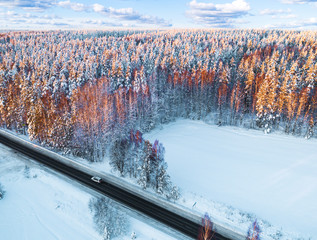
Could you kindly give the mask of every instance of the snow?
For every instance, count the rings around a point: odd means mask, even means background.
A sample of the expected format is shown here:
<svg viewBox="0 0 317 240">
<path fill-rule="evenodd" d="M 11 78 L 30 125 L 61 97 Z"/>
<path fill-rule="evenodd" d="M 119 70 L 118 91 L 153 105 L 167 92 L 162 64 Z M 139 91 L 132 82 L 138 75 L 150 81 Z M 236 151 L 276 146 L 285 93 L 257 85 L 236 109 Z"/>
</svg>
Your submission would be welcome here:
<svg viewBox="0 0 317 240">
<path fill-rule="evenodd" d="M 0 202 L 0 227 L 1 239 L 15 239 L 24 240 L 29 239 L 36 240 L 40 239 L 53 240 L 64 240 L 75 239 L 81 240 L 93 239 L 103 239 L 97 232 L 94 227 L 92 214 L 89 208 L 89 201 L 93 195 L 93 191 L 81 186 L 81 185 L 36 163 L 31 161 L 25 157 L 0 144 L 0 182 L 4 187 L 6 193 L 4 197 Z M 168 230 L 163 226 L 140 217 L 132 217 L 127 213 L 130 224 L 127 235 L 118 237 L 117 239 L 131 239 L 131 233 L 136 232 L 137 240 L 158 239 L 163 239 L 172 240 L 177 238 L 168 235 Z M 29 173 L 26 173 L 25 166 L 29 166 Z M 156 225 L 160 230 L 154 228 Z"/>
<path fill-rule="evenodd" d="M 0 224 L 1 234 L 3 239 L 53 239 L 79 239 L 100 238 L 93 228 L 92 218 L 88 208 L 88 203 L 91 196 L 79 189 L 38 168 L 30 168 L 30 179 L 24 176 L 25 162 L 14 159 L 13 154 L 9 149 L 1 146 L 0 172 L 1 174 L 0 181 L 5 188 L 6 192 L 4 199 L 0 201 L 0 210 L 1 216 L 6 216 L 0 218 Z"/>
<path fill-rule="evenodd" d="M 309 140 L 281 134 L 265 134 L 261 131 L 244 129 L 226 126 L 222 127 L 207 124 L 202 121 L 182 120 L 177 121 L 155 129 L 143 137 L 153 142 L 157 139 L 162 142 L 166 150 L 165 159 L 168 164 L 168 172 L 171 176 L 173 182 L 183 190 L 183 198 L 180 203 L 201 213 L 208 212 L 217 220 L 229 223 L 234 226 L 245 231 L 255 218 L 261 219 L 260 223 L 263 231 L 262 236 L 266 239 L 295 239 L 299 237 L 310 237 L 317 238 L 317 173 L 317 143 L 316 139 Z M 196 201 L 196 205 L 191 207 Z"/>
<path fill-rule="evenodd" d="M 307 140 L 289 135 L 272 133 L 264 135 L 262 131 L 242 129 L 234 127 L 209 125 L 201 121 L 179 120 L 155 129 L 143 137 L 153 142 L 157 139 L 162 142 L 166 150 L 165 158 L 169 166 L 168 171 L 174 183 L 182 188 L 182 197 L 178 203 L 185 211 L 190 210 L 199 215 L 203 216 L 206 211 L 211 215 L 213 221 L 221 224 L 239 232 L 246 233 L 249 226 L 257 218 L 262 230 L 261 239 L 307 239 L 311 237 L 316 240 L 317 205 L 315 199 L 317 199 L 317 164 L 316 139 Z M 130 239 L 132 230 L 136 232 L 138 239 L 149 239 L 149 233 L 152 239 L 172 239 L 168 235 L 161 236 L 162 232 L 153 228 L 155 223 L 143 228 L 144 223 L 149 221 L 131 219 L 131 233 L 119 239 Z M 113 172 L 107 160 L 99 163 L 89 163 L 85 160 L 75 157 L 70 158 L 99 171 L 112 174 L 118 177 L 119 173 Z M 126 182 L 136 185 L 134 179 L 124 178 Z M 0 183 L 6 184 L 2 181 L 1 166 L 0 164 Z M 66 197 L 64 196 L 60 198 L 60 202 Z"/>
</svg>

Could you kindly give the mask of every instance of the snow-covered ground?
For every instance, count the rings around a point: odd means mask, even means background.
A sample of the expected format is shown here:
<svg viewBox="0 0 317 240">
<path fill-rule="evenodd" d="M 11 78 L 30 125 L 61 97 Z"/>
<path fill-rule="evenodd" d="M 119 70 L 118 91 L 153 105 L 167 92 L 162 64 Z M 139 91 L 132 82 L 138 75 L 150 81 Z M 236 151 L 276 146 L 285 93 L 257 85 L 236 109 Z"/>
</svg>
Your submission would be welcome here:
<svg viewBox="0 0 317 240">
<path fill-rule="evenodd" d="M 73 183 L 67 178 L 52 172 L 16 153 L 12 150 L 0 144 L 0 182 L 6 191 L 4 198 L 0 202 L 0 239 L 15 239 L 24 240 L 28 239 L 37 240 L 43 239 L 48 240 L 69 240 L 71 239 L 82 240 L 103 239 L 96 231 L 93 222 L 93 215 L 89 208 L 89 201 L 92 197 L 93 192 L 77 183 Z M 136 240 L 158 239 L 177 239 L 153 227 L 154 223 L 148 225 L 149 219 L 142 220 L 140 217 L 135 217 L 128 216 L 128 220 L 130 224 L 127 235 L 117 238 L 125 240 L 131 239 L 130 234 L 134 231 L 137 236 Z M 25 170 L 25 166 L 29 166 L 29 170 Z M 163 226 L 159 226 L 159 228 L 167 230 Z"/>
<path fill-rule="evenodd" d="M 201 121 L 177 120 L 177 121 L 155 129 L 143 137 L 153 142 L 157 139 L 164 144 L 166 151 L 165 158 L 169 166 L 167 171 L 171 176 L 173 183 L 181 187 L 182 197 L 177 204 L 202 215 L 207 212 L 211 215 L 213 220 L 236 229 L 240 232 L 245 232 L 255 219 L 259 221 L 262 231 L 261 236 L 263 240 L 270 239 L 290 240 L 295 239 L 317 239 L 317 173 L 317 139 L 308 140 L 276 133 L 266 135 L 259 131 L 225 126 L 221 127 L 207 124 Z M 132 230 L 136 232 L 139 239 L 170 239 L 172 238 L 138 220 L 132 219 L 130 225 Z M 99 171 L 119 176 L 119 174 L 112 171 L 107 161 L 99 163 L 88 163 L 86 160 L 69 156 L 73 159 L 91 167 Z M 69 199 L 70 203 L 62 205 L 73 205 L 71 196 L 64 196 L 64 184 L 58 184 L 61 189 L 56 195 L 51 179 L 49 185 L 54 196 L 61 196 L 51 203 L 53 209 L 58 201 Z M 11 163 L 4 164 L 0 156 L 0 182 L 4 185 L 12 185 L 12 181 L 7 182 L 2 175 L 2 168 Z M 89 196 L 79 209 L 86 209 L 81 216 L 86 216 L 89 211 L 88 206 Z M 123 180 L 136 185 L 135 180 L 126 178 Z M 30 184 L 30 192 L 38 187 Z M 92 220 L 90 220 L 90 229 L 93 229 Z M 130 239 L 129 235 L 119 239 Z M 76 190 L 82 194 L 87 194 L 80 190 Z M 0 217 L 0 231 L 2 225 Z M 7 173 L 12 168 L 8 167 Z M 18 180 L 17 185 L 22 181 Z M 1 199 L 0 204 L 0 214 L 1 210 Z M 69 212 L 73 212 L 70 207 Z M 28 137 L 19 135 L 24 138 Z M 27 189 L 24 185 L 23 189 Z"/>
<path fill-rule="evenodd" d="M 200 212 L 208 212 L 217 220 L 228 223 L 245 231 L 255 218 L 259 219 L 263 231 L 262 236 L 266 239 L 297 239 L 301 237 L 317 239 L 317 143 L 316 139 L 307 140 L 281 134 L 274 134 L 265 135 L 262 131 L 244 129 L 232 127 L 220 127 L 213 125 L 209 125 L 201 121 L 179 120 L 173 123 L 168 124 L 159 129 L 155 129 L 143 137 L 153 142 L 157 139 L 163 143 L 166 151 L 165 158 L 168 164 L 168 170 L 173 182 L 183 190 L 183 198 L 180 203 L 190 208 L 196 203 L 193 209 Z"/>
</svg>

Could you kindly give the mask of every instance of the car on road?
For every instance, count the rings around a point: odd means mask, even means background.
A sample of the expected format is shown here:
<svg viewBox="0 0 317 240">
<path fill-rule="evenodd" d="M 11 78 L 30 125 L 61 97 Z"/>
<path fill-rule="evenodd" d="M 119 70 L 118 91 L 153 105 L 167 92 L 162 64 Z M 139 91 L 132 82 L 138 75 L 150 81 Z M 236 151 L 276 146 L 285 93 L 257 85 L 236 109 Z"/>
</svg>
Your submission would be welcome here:
<svg viewBox="0 0 317 240">
<path fill-rule="evenodd" d="M 101 183 L 102 181 L 102 179 L 101 178 L 97 176 L 93 176 L 92 178 L 91 176 L 91 180 L 97 183 Z"/>
</svg>

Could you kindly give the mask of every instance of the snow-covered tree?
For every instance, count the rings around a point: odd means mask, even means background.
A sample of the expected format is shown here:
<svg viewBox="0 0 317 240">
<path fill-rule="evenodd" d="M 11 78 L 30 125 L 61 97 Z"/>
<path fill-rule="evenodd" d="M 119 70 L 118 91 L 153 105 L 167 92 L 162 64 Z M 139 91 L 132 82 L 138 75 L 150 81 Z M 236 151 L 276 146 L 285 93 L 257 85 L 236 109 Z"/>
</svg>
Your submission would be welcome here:
<svg viewBox="0 0 317 240">
<path fill-rule="evenodd" d="M 96 198 L 92 198 L 89 203 L 89 207 L 94 216 L 93 217 L 96 229 L 103 237 L 104 240 L 112 239 L 119 236 L 126 234 L 127 230 L 129 227 L 129 222 L 125 214 L 119 210 L 119 208 L 114 201 L 110 200 L 112 199 L 102 197 L 97 199 Z"/>
<path fill-rule="evenodd" d="M 143 141 L 141 147 L 141 154 L 139 155 L 138 168 L 137 167 L 138 175 L 138 184 L 144 189 L 146 189 L 149 185 L 151 170 L 151 159 L 152 147 L 149 141 Z"/>
<path fill-rule="evenodd" d="M 0 35 L 0 126 L 27 133 L 30 138 L 44 145 L 94 161 L 101 161 L 110 157 L 112 166 L 122 174 L 137 178 L 143 187 L 153 187 L 157 192 L 162 192 L 166 169 L 146 147 L 143 142 L 141 148 L 128 140 L 131 128 L 147 132 L 160 125 L 173 121 L 178 118 L 202 119 L 217 115 L 213 118 L 218 125 L 229 124 L 264 129 L 266 133 L 274 129 L 280 129 L 286 132 L 307 137 L 316 137 L 315 131 L 317 108 L 317 61 L 315 44 L 317 37 L 315 32 L 264 31 L 246 30 L 229 31 L 223 30 L 211 31 L 179 30 L 180 31 L 150 32 L 113 31 L 109 32 L 69 32 L 65 31 L 47 32 L 11 32 Z M 257 125 L 253 124 L 255 117 Z"/>
<path fill-rule="evenodd" d="M 24 170 L 24 174 L 25 178 L 30 178 L 30 170 L 29 166 L 25 165 Z"/>
<path fill-rule="evenodd" d="M 135 232 L 133 231 L 131 234 L 131 240 L 133 240 L 137 239 L 137 236 Z"/>
<path fill-rule="evenodd" d="M 5 194 L 5 192 L 4 188 L 0 182 L 0 200 L 4 198 Z"/>
<path fill-rule="evenodd" d="M 248 231 L 247 236 L 247 240 L 260 240 L 260 238 L 261 230 L 257 221 L 256 219 L 249 228 Z"/>
<path fill-rule="evenodd" d="M 170 199 L 174 200 L 175 201 L 179 199 L 181 195 L 180 196 L 180 191 L 179 187 L 175 186 L 170 187 L 168 188 L 169 192 L 165 193 L 167 194 L 167 198 Z"/>
<path fill-rule="evenodd" d="M 114 169 L 119 171 L 121 175 L 124 175 L 126 159 L 129 148 L 129 141 L 125 140 L 116 140 L 113 144 L 110 150 L 110 164 Z"/>
</svg>

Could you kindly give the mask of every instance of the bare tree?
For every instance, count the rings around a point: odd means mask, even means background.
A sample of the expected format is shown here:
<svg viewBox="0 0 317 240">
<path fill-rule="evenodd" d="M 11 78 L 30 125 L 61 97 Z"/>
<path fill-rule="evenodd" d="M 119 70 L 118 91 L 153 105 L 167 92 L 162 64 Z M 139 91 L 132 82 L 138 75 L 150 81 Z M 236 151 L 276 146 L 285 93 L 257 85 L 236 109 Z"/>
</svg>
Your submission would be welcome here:
<svg viewBox="0 0 317 240">
<path fill-rule="evenodd" d="M 198 240 L 211 240 L 213 237 L 214 236 L 213 225 L 212 221 L 210 219 L 209 215 L 206 213 L 204 217 L 202 219 L 202 226 L 200 230 L 199 237 L 198 235 Z"/>
</svg>

